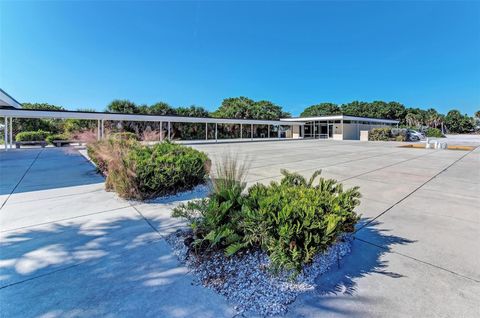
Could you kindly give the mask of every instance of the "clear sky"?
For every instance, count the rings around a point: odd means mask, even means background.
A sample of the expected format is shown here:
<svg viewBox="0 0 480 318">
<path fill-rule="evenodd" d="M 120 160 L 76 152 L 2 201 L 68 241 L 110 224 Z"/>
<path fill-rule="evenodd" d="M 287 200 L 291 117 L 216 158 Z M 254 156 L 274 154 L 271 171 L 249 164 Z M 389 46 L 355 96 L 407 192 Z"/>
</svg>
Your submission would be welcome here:
<svg viewBox="0 0 480 318">
<path fill-rule="evenodd" d="M 174 106 L 200 105 L 210 110 L 217 109 L 223 98 L 243 95 L 255 99 L 271 100 L 297 116 L 306 106 L 321 102 L 345 103 L 354 100 L 371 100 L 399 101 L 407 106 L 424 108 L 433 107 L 444 113 L 454 107 L 471 114 L 480 108 L 480 2 L 302 2 L 296 1 L 284 2 L 91 2 L 5 2 L 0 0 L 0 86 L 21 102 L 47 102 L 73 109 L 87 107 L 102 110 L 113 99 L 120 98 L 148 104 L 163 100 Z"/>
</svg>

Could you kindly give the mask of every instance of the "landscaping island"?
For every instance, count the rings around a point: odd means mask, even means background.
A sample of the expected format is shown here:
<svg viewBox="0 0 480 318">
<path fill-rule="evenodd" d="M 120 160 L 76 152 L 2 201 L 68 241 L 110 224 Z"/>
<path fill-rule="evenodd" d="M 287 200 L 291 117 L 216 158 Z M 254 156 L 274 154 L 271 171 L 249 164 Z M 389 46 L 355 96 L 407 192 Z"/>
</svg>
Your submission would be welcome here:
<svg viewBox="0 0 480 318">
<path fill-rule="evenodd" d="M 206 198 L 189 201 L 176 207 L 171 216 L 188 220 L 189 228 L 179 230 L 166 238 L 181 262 L 191 269 L 198 283 L 213 289 L 224 296 L 235 305 L 238 311 L 269 315 L 285 313 L 289 303 L 293 302 L 299 293 L 314 289 L 316 277 L 325 272 L 350 251 L 351 236 L 359 217 L 353 210 L 359 205 L 360 194 L 357 187 L 345 190 L 336 180 L 320 178 L 320 170 L 315 172 L 308 180 L 301 175 L 282 170 L 283 177 L 280 182 L 272 182 L 268 185 L 256 184 L 247 189 L 245 179 L 248 167 L 239 164 L 235 156 L 224 156 L 211 172 L 209 158 L 203 153 L 192 148 L 165 141 L 150 147 L 140 144 L 131 134 L 112 134 L 109 139 L 88 143 L 88 155 L 106 177 L 106 188 L 115 192 L 123 198 L 141 200 L 180 193 L 206 183 L 210 190 Z"/>
</svg>

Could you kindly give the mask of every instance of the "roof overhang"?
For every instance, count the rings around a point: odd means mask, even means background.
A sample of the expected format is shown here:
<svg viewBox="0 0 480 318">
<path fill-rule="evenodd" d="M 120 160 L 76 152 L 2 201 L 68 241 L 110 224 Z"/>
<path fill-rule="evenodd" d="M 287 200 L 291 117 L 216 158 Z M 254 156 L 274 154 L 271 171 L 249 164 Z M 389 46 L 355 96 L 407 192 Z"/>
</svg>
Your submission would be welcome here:
<svg viewBox="0 0 480 318">
<path fill-rule="evenodd" d="M 0 87 L 0 106 L 8 107 L 21 108 L 22 106 L 22 105 L 7 93 L 3 90 Z"/>
<path fill-rule="evenodd" d="M 292 118 L 288 118 L 280 119 L 281 121 L 290 122 L 303 122 L 318 121 L 341 120 L 348 120 L 365 121 L 375 123 L 399 124 L 399 120 L 382 119 L 376 118 L 362 117 L 343 115 L 332 115 L 330 116 L 322 116 L 306 117 Z"/>
<path fill-rule="evenodd" d="M 133 121 L 152 122 L 165 122 L 198 123 L 236 124 L 276 125 L 292 126 L 293 125 L 301 125 L 305 122 L 290 122 L 270 120 L 238 119 L 217 118 L 197 117 L 169 116 L 134 114 L 98 112 L 64 111 L 20 109 L 12 109 L 0 108 L 0 116 L 5 116 L 19 118 L 33 118 L 56 119 L 72 119 L 95 120 Z"/>
</svg>

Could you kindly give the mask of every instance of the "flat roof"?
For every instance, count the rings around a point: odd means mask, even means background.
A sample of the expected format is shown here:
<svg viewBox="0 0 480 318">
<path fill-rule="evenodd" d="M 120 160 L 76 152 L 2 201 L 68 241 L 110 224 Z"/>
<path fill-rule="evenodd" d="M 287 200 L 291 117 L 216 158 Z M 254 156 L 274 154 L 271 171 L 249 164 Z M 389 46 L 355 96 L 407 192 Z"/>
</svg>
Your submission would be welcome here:
<svg viewBox="0 0 480 318">
<path fill-rule="evenodd" d="M 304 123 L 302 121 L 288 122 L 276 120 L 235 119 L 206 117 L 190 117 L 167 115 L 132 114 L 99 112 L 70 111 L 66 110 L 42 110 L 20 109 L 0 107 L 0 116 L 5 116 L 19 118 L 39 118 L 64 119 L 106 120 L 127 121 L 158 122 L 171 122 L 194 123 L 241 124 L 274 125 L 280 125 L 291 126 L 295 124 L 300 125 Z"/>
<path fill-rule="evenodd" d="M 377 118 L 363 117 L 344 115 L 331 115 L 329 116 L 320 116 L 304 117 L 286 118 L 280 119 L 281 121 L 290 122 L 303 122 L 316 121 L 339 120 L 351 120 L 364 121 L 382 123 L 389 123 L 396 124 L 400 122 L 397 120 L 385 119 Z"/>
</svg>

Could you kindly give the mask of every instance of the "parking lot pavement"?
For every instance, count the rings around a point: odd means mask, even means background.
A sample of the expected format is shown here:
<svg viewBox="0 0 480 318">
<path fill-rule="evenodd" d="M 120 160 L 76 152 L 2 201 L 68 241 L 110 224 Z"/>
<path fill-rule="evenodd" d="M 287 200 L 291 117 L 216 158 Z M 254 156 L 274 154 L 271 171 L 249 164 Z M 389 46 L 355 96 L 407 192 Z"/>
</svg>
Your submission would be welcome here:
<svg viewBox="0 0 480 318">
<path fill-rule="evenodd" d="M 344 316 L 367 317 L 478 317 L 480 298 L 480 255 L 479 208 L 480 151 L 459 151 L 398 148 L 396 143 L 313 140 L 209 144 L 197 144 L 192 146 L 208 153 L 215 163 L 229 152 L 249 164 L 248 183 L 267 183 L 281 178 L 280 169 L 288 169 L 307 176 L 321 168 L 324 176 L 342 181 L 347 187 L 359 185 L 363 198 L 357 210 L 363 217 L 358 226 L 352 253 L 341 261 L 341 266 L 318 278 L 318 290 L 300 297 L 291 305 L 288 315 L 292 317 L 339 317 Z M 178 201 L 146 203 L 128 202 L 103 189 L 103 179 L 79 153 L 49 148 L 0 152 L 0 205 L 0 314 L 5 317 L 64 316 L 94 316 L 233 317 L 234 309 L 220 296 L 207 289 L 192 285 L 192 279 L 187 270 L 175 259 L 163 237 L 184 224 L 169 217 L 169 212 Z"/>
</svg>

